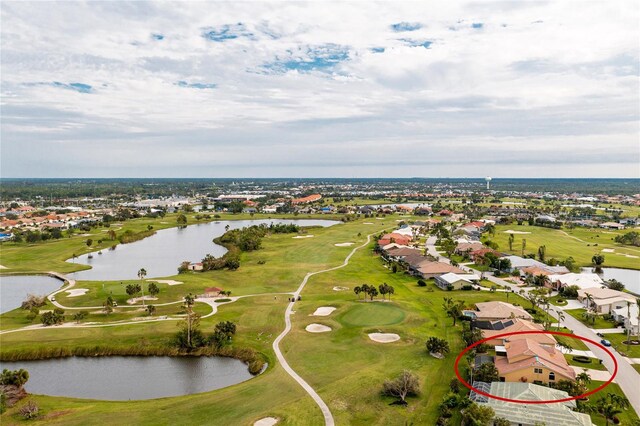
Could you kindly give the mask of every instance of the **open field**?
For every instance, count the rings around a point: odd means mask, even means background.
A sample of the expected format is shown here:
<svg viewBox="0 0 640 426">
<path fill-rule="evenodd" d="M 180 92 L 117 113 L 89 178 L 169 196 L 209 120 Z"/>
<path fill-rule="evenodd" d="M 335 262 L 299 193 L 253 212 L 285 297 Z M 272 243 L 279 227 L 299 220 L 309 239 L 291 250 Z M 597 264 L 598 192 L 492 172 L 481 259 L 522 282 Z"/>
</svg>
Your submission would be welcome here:
<svg viewBox="0 0 640 426">
<path fill-rule="evenodd" d="M 590 266 L 592 256 L 601 252 L 602 249 L 614 249 L 616 253 L 605 253 L 605 267 L 616 267 L 632 269 L 640 269 L 640 247 L 624 246 L 616 243 L 612 240 L 616 235 L 620 235 L 630 230 L 619 231 L 579 228 L 558 230 L 534 226 L 512 224 L 496 226 L 495 236 L 488 237 L 499 245 L 498 251 L 521 256 L 522 239 L 526 239 L 526 246 L 525 253 L 537 254 L 538 246 L 546 245 L 546 259 L 555 258 L 559 260 L 563 260 L 570 256 L 574 258 L 579 266 Z M 505 233 L 506 230 L 529 232 L 531 234 L 515 234 L 515 240 L 513 244 L 514 251 L 509 250 L 508 240 L 509 234 Z M 627 257 L 626 255 L 639 257 Z"/>
</svg>

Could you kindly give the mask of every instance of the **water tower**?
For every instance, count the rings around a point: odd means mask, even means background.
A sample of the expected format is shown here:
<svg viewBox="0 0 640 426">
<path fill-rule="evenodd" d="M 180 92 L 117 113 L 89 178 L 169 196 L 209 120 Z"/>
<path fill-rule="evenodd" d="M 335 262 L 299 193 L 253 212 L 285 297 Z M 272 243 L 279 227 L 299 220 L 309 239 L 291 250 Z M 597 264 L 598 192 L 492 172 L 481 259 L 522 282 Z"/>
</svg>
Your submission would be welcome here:
<svg viewBox="0 0 640 426">
<path fill-rule="evenodd" d="M 492 179 L 492 178 L 487 176 L 485 179 L 487 183 L 487 190 L 491 189 L 490 188 L 490 183 Z"/>
</svg>

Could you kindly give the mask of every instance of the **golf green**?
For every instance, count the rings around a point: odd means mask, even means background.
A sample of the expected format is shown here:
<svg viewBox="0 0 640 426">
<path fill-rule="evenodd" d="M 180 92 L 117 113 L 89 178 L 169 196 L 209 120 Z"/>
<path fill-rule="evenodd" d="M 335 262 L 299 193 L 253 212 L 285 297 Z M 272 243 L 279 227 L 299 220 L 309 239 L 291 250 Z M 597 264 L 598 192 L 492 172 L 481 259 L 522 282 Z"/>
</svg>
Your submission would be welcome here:
<svg viewBox="0 0 640 426">
<path fill-rule="evenodd" d="M 356 326 L 376 326 L 397 324 L 403 321 L 405 317 L 404 311 L 398 307 L 390 303 L 376 302 L 363 302 L 353 307 L 340 317 L 340 321 L 347 325 Z"/>
</svg>

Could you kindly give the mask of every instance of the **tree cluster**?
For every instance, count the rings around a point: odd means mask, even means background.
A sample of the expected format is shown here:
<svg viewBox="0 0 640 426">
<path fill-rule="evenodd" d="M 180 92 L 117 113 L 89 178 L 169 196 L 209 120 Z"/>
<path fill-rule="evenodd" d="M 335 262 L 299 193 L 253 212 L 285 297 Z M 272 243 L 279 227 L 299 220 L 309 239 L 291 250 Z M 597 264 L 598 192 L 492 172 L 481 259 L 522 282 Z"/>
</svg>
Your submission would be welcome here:
<svg viewBox="0 0 640 426">
<path fill-rule="evenodd" d="M 41 321 L 44 326 L 48 326 L 62 324 L 65 318 L 64 316 L 65 312 L 59 308 L 55 308 L 54 310 L 43 313 L 41 317 Z"/>
</svg>

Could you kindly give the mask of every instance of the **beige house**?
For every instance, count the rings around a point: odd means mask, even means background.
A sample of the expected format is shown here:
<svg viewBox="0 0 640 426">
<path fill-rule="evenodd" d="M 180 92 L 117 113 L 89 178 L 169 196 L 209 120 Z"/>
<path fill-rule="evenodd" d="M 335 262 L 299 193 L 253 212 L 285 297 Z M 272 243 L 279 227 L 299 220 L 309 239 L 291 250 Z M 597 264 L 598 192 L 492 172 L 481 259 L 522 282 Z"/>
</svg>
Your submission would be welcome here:
<svg viewBox="0 0 640 426">
<path fill-rule="evenodd" d="M 568 364 L 562 353 L 553 346 L 544 346 L 532 339 L 522 339 L 505 344 L 506 356 L 496 356 L 495 365 L 499 373 L 500 381 L 542 384 L 556 383 L 561 380 L 575 380 L 576 373 Z"/>
<path fill-rule="evenodd" d="M 463 311 L 463 314 L 473 319 L 482 320 L 497 320 L 511 318 L 519 318 L 529 320 L 533 319 L 532 315 L 530 314 L 522 308 L 505 302 L 495 301 L 476 303 L 476 310 L 467 310 Z"/>
<path fill-rule="evenodd" d="M 628 302 L 635 304 L 637 298 L 630 294 L 607 288 L 596 287 L 578 290 L 578 299 L 586 308 L 590 308 L 600 314 L 611 314 L 614 310 L 625 307 L 626 308 Z M 589 299 L 587 295 L 590 295 L 592 299 L 591 306 L 589 306 Z"/>
</svg>

